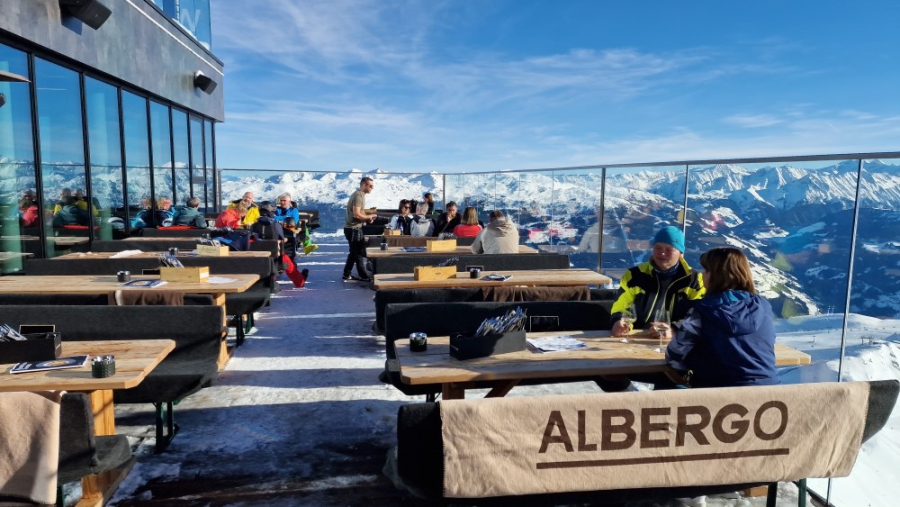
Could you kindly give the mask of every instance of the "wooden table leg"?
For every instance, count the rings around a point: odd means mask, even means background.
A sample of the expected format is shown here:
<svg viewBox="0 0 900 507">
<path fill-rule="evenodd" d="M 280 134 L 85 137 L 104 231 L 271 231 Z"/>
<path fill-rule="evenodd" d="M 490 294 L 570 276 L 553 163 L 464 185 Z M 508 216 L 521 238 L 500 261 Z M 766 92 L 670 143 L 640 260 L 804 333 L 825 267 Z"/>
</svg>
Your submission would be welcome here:
<svg viewBox="0 0 900 507">
<path fill-rule="evenodd" d="M 82 500 L 78 502 L 78 507 L 97 506 L 102 506 L 104 502 L 104 497 L 111 494 L 110 490 L 114 491 L 114 486 L 121 482 L 122 471 L 118 469 L 99 474 L 86 476 L 82 480 Z M 96 436 L 115 435 L 115 412 L 113 400 L 113 390 L 97 390 L 88 393 L 91 403 L 94 420 L 94 432 Z"/>
<path fill-rule="evenodd" d="M 458 400 L 465 399 L 465 389 L 460 387 L 454 383 L 443 383 L 442 386 L 442 400 Z"/>
<path fill-rule="evenodd" d="M 219 293 L 215 294 L 211 294 L 213 301 L 213 305 L 222 307 L 224 309 L 225 305 L 225 301 L 226 297 L 224 293 Z"/>
<path fill-rule="evenodd" d="M 493 388 L 489 391 L 485 397 L 488 398 L 503 397 L 514 387 L 519 384 L 519 379 L 509 379 L 511 380 L 498 381 Z"/>
<path fill-rule="evenodd" d="M 94 419 L 94 433 L 99 436 L 106 435 L 115 435 L 115 413 L 113 401 L 113 390 L 97 390 L 89 393 Z"/>
</svg>

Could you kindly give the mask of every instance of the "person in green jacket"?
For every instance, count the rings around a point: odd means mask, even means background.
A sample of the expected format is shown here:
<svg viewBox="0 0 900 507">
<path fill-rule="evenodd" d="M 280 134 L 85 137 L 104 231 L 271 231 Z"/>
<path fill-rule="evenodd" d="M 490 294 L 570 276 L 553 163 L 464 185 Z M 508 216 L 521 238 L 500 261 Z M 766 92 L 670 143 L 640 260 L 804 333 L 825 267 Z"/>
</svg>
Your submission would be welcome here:
<svg viewBox="0 0 900 507">
<path fill-rule="evenodd" d="M 198 228 L 207 228 L 207 223 L 203 214 L 199 211 L 200 199 L 196 197 L 192 197 L 186 201 L 186 206 L 177 211 L 173 219 L 172 225 L 177 226 L 190 226 Z"/>
</svg>

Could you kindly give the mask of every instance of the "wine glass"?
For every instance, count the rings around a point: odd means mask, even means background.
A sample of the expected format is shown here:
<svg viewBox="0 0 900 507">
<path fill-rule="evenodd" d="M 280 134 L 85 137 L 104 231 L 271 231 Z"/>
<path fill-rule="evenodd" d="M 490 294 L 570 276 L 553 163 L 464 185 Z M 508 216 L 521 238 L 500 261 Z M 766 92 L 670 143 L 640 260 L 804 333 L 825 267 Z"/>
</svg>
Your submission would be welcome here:
<svg viewBox="0 0 900 507">
<path fill-rule="evenodd" d="M 629 333 L 633 328 L 633 326 L 636 320 L 636 316 L 637 314 L 635 305 L 630 305 L 627 309 L 623 311 L 621 319 L 628 327 Z"/>
<path fill-rule="evenodd" d="M 652 327 L 659 335 L 659 347 L 662 352 L 663 347 L 667 341 L 666 334 L 670 327 L 670 314 L 668 310 L 664 309 L 660 309 L 655 312 Z"/>
</svg>

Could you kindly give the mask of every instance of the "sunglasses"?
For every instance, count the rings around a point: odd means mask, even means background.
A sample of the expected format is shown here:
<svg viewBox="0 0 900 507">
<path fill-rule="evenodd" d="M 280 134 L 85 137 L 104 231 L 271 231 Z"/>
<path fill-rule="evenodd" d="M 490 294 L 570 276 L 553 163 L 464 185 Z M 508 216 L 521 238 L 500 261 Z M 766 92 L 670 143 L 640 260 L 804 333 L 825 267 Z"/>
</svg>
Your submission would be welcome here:
<svg viewBox="0 0 900 507">
<path fill-rule="evenodd" d="M 403 209 L 410 209 L 410 206 L 405 206 L 403 207 L 401 208 Z"/>
</svg>

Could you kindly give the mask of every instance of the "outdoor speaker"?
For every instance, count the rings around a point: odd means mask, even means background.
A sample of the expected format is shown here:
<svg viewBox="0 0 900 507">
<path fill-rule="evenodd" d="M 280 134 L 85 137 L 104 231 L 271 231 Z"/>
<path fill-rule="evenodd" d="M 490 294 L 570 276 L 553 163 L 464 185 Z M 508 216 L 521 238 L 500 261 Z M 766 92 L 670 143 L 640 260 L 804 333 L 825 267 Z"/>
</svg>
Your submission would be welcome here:
<svg viewBox="0 0 900 507">
<path fill-rule="evenodd" d="M 60 6 L 63 14 L 71 16 L 81 21 L 95 30 L 100 28 L 111 14 L 111 10 L 98 0 L 59 0 Z"/>
<path fill-rule="evenodd" d="M 210 94 L 216 89 L 217 85 L 216 81 L 205 75 L 200 71 L 196 71 L 194 78 L 194 86 L 200 89 L 207 94 Z"/>
</svg>

